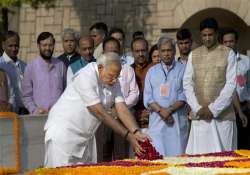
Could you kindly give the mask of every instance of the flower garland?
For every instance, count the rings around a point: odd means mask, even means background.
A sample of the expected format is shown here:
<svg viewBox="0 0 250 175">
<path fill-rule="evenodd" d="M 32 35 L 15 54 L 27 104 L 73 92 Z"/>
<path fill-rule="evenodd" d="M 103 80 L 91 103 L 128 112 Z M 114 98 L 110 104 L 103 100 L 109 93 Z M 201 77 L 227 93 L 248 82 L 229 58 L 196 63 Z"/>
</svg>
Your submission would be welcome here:
<svg viewBox="0 0 250 175">
<path fill-rule="evenodd" d="M 138 166 L 128 167 L 118 167 L 120 166 L 115 167 L 97 166 L 95 167 L 85 167 L 71 168 L 51 169 L 38 169 L 30 173 L 27 173 L 27 175 L 54 175 L 58 174 L 71 175 L 139 175 L 144 172 L 159 170 L 164 168 L 167 166 L 160 166 L 142 167 Z"/>
<path fill-rule="evenodd" d="M 14 129 L 15 141 L 15 167 L 7 167 L 9 168 L 4 167 L 0 167 L 0 175 L 13 174 L 19 173 L 20 169 L 20 146 L 19 129 L 19 121 L 16 113 L 10 112 L 0 112 L 0 118 L 12 118 L 14 120 L 13 131 Z"/>
<path fill-rule="evenodd" d="M 209 163 L 205 157 L 204 161 L 205 160 L 207 161 L 199 162 L 191 162 L 184 164 L 180 164 L 176 166 L 185 167 L 195 167 L 212 168 L 250 168 L 250 158 L 242 156 L 243 155 L 238 155 L 237 157 L 233 155 L 234 156 L 230 156 L 235 159 L 231 159 L 230 161 L 229 157 L 225 160 L 223 160 L 223 156 L 221 157 L 222 159 L 220 160 L 215 160 L 210 162 Z M 234 152 L 236 152 L 235 150 Z"/>
<path fill-rule="evenodd" d="M 228 167 L 243 168 L 250 168 L 250 160 L 248 157 L 247 159 L 237 160 L 225 162 L 225 166 Z"/>
<path fill-rule="evenodd" d="M 148 162 L 149 161 L 123 160 L 125 161 L 120 161 L 108 162 L 96 164 L 84 164 L 76 167 L 76 166 L 67 167 L 55 168 L 45 168 L 37 169 L 31 172 L 29 172 L 25 175 L 54 175 L 58 174 L 71 175 L 120 175 L 140 175 L 141 173 L 163 169 L 167 167 L 167 164 L 163 164 Z"/>
<path fill-rule="evenodd" d="M 86 163 L 69 166 L 66 166 L 66 168 L 71 168 L 80 167 L 78 166 L 83 167 L 88 167 L 92 166 L 90 167 L 97 166 L 120 166 L 124 167 L 139 166 L 152 166 L 163 165 L 167 165 L 166 163 L 162 163 L 152 162 L 144 160 L 138 160 L 127 159 L 123 160 L 119 160 L 111 162 L 94 163 Z"/>
<path fill-rule="evenodd" d="M 250 150 L 235 150 L 234 152 L 239 155 L 243 156 L 250 157 Z"/>
<path fill-rule="evenodd" d="M 180 157 L 238 157 L 243 154 L 245 153 L 246 155 L 245 151 L 247 150 L 237 150 L 235 151 L 231 151 L 217 152 L 213 153 L 199 154 L 198 154 L 193 155 L 185 154 Z M 250 156 L 250 151 L 248 151 L 248 152 Z"/>
<path fill-rule="evenodd" d="M 219 175 L 250 175 L 250 173 L 219 173 L 221 174 L 216 174 Z"/>
<path fill-rule="evenodd" d="M 111 162 L 98 163 L 96 164 L 90 163 L 66 167 L 52 168 L 45 168 L 37 169 L 26 174 L 29 175 L 58 175 L 56 174 L 71 175 L 110 175 L 159 175 L 184 174 L 191 175 L 195 174 L 200 175 L 250 175 L 250 157 L 247 157 L 250 155 L 250 151 L 244 150 L 238 150 L 236 151 L 229 151 L 218 153 L 201 154 L 198 156 L 196 155 L 188 157 L 187 155 L 180 157 L 168 157 L 161 160 L 152 161 L 142 160 L 122 160 Z M 148 143 L 144 143 L 144 147 L 148 148 L 153 149 L 153 146 Z M 154 151 L 151 150 L 153 156 L 157 156 Z"/>
<path fill-rule="evenodd" d="M 153 172 L 149 175 L 171 175 L 169 173 L 163 172 L 157 172 L 155 173 Z"/>
</svg>

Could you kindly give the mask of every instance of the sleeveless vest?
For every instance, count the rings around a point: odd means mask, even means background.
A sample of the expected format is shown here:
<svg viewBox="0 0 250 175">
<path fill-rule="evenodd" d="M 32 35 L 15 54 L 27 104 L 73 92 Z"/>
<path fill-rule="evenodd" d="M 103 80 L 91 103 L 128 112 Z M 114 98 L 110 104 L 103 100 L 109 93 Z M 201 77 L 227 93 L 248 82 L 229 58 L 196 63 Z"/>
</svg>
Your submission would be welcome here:
<svg viewBox="0 0 250 175">
<path fill-rule="evenodd" d="M 192 62 L 194 71 L 195 93 L 198 101 L 200 105 L 207 105 L 214 101 L 218 97 L 226 82 L 226 73 L 229 53 L 230 49 L 222 45 L 217 45 L 208 50 L 204 45 L 195 49 L 192 53 Z M 217 118 L 223 120 L 235 120 L 235 115 L 232 103 L 231 105 L 221 112 Z"/>
</svg>

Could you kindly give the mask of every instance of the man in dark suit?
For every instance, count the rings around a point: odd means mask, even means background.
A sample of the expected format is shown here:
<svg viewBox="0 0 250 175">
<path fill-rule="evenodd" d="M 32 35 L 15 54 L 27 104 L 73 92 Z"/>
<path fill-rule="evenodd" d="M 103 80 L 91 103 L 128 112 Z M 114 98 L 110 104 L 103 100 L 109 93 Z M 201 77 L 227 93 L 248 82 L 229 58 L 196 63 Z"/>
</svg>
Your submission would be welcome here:
<svg viewBox="0 0 250 175">
<path fill-rule="evenodd" d="M 77 44 L 77 39 L 78 41 L 77 33 L 72 29 L 69 28 L 65 29 L 63 33 L 62 38 L 64 53 L 57 58 L 64 62 L 65 66 L 68 67 L 69 65 L 70 64 L 81 58 L 80 54 L 76 52 Z"/>
</svg>

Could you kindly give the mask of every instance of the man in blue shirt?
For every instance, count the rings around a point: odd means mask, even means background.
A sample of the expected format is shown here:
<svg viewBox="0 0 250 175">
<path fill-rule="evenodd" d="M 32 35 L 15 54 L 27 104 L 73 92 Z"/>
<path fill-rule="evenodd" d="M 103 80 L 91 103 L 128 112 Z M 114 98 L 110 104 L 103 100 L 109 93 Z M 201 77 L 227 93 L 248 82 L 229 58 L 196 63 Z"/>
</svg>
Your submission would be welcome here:
<svg viewBox="0 0 250 175">
<path fill-rule="evenodd" d="M 168 38 L 164 36 L 159 39 L 158 43 L 159 53 L 161 60 L 161 62 L 150 68 L 148 72 L 145 79 L 144 98 L 144 103 L 145 107 L 151 109 L 149 120 L 149 126 L 148 133 L 152 139 L 152 143 L 155 147 L 158 152 L 164 156 L 173 156 L 181 154 L 185 152 L 188 136 L 188 120 L 186 115 L 184 106 L 186 98 L 183 92 L 182 81 L 185 69 L 185 65 L 179 63 L 175 61 L 175 44 L 172 39 Z"/>
<path fill-rule="evenodd" d="M 69 65 L 67 72 L 67 84 L 74 80 L 73 79 L 74 74 L 82 68 L 84 67 L 90 62 L 96 61 L 94 57 L 93 58 L 94 50 L 94 42 L 92 38 L 88 37 L 82 36 L 79 41 L 79 52 L 81 56 L 81 59 L 79 59 Z"/>
<path fill-rule="evenodd" d="M 26 67 L 26 63 L 20 59 L 18 57 L 20 43 L 20 39 L 19 34 L 13 31 L 7 31 L 3 36 L 3 48 L 4 52 L 2 56 L 0 58 L 0 68 L 6 72 L 7 76 L 9 79 L 8 86 L 9 92 L 8 97 L 9 95 L 8 103 L 11 104 L 12 110 L 13 111 L 19 114 L 27 114 L 28 112 L 26 108 L 24 106 L 22 98 L 21 81 L 23 80 L 24 72 L 24 71 Z"/>
</svg>

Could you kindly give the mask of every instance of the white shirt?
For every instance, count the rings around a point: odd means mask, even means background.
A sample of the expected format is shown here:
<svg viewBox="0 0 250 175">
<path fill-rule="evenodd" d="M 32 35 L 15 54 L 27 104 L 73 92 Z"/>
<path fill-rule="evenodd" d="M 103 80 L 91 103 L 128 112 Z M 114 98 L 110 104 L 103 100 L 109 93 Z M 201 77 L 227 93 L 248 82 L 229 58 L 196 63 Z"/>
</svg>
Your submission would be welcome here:
<svg viewBox="0 0 250 175">
<path fill-rule="evenodd" d="M 93 55 L 96 60 L 98 60 L 98 59 L 103 53 L 103 43 L 101 43 L 95 48 L 94 53 Z"/>
<path fill-rule="evenodd" d="M 67 70 L 67 77 L 66 79 L 67 83 L 67 87 L 70 82 L 71 84 L 74 74 L 70 66 L 69 66 Z"/>
<path fill-rule="evenodd" d="M 134 57 L 130 56 L 131 55 L 124 54 L 123 56 L 122 54 L 121 60 L 125 63 L 123 64 L 130 65 L 134 64 Z"/>
<path fill-rule="evenodd" d="M 175 61 L 181 63 L 182 64 L 186 64 L 187 62 L 187 60 L 183 60 L 179 57 L 181 56 L 175 56 Z"/>
<path fill-rule="evenodd" d="M 121 74 L 120 72 L 119 81 L 121 86 L 121 90 L 124 98 L 125 100 L 126 105 L 130 108 L 136 105 L 138 101 L 139 97 L 139 89 L 136 81 L 134 69 L 132 67 L 125 64 L 126 65 L 122 65 Z"/>
<path fill-rule="evenodd" d="M 236 58 L 235 54 L 233 50 L 232 49 L 229 53 L 228 58 L 227 57 L 228 63 L 226 73 L 226 82 L 218 97 L 216 98 L 214 102 L 210 103 L 208 106 L 210 110 L 215 118 L 227 107 L 231 104 L 233 92 L 234 92 L 236 85 L 236 80 L 235 82 L 236 74 Z M 198 101 L 194 90 L 195 86 L 194 81 L 194 72 L 192 62 L 192 51 L 189 55 L 189 56 L 183 80 L 183 86 L 187 101 L 191 108 L 194 113 L 196 114 L 202 106 L 200 105 Z"/>
<path fill-rule="evenodd" d="M 244 83 L 242 84 L 237 81 L 237 83 L 236 87 L 237 93 L 241 102 L 246 100 L 249 101 L 250 99 L 250 80 L 248 76 L 250 76 L 250 72 L 248 72 L 250 69 L 250 58 L 245 55 L 239 54 L 238 51 L 236 56 L 237 58 L 237 77 L 243 77 L 243 79 Z"/>
<path fill-rule="evenodd" d="M 4 52 L 2 56 L 4 62 L 7 63 L 14 65 L 15 71 L 16 72 L 18 77 L 16 78 L 17 82 L 16 83 L 18 88 L 18 92 L 16 92 L 13 86 L 15 85 L 11 83 L 11 77 L 9 75 L 7 76 L 9 92 L 9 98 L 8 102 L 13 105 L 14 111 L 16 111 L 16 105 L 18 105 L 20 107 L 19 105 L 21 104 L 15 104 L 18 103 L 23 103 L 21 102 L 23 100 L 19 99 L 17 99 L 21 101 L 16 102 L 15 101 L 16 95 L 15 93 L 21 94 L 21 82 L 23 78 L 23 71 L 22 73 L 20 62 L 18 58 L 16 62 L 15 62 Z"/>
<path fill-rule="evenodd" d="M 75 81 L 72 81 L 66 88 L 64 92 L 55 105 L 54 105 L 49 113 L 48 119 L 44 128 L 46 132 L 45 138 L 45 142 L 51 139 L 52 141 L 54 140 L 61 148 L 65 153 L 79 157 L 86 153 L 86 144 L 90 139 L 94 137 L 95 132 L 99 126 L 100 122 L 96 117 L 91 114 L 86 107 L 101 103 L 108 112 L 115 103 L 124 102 L 119 82 L 116 83 L 113 87 L 109 88 L 105 87 L 100 83 L 98 71 L 96 63 L 90 63 L 84 68 L 77 72 L 74 77 Z"/>
</svg>

